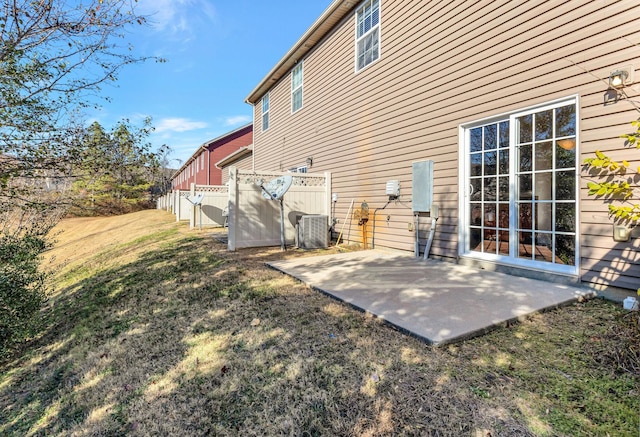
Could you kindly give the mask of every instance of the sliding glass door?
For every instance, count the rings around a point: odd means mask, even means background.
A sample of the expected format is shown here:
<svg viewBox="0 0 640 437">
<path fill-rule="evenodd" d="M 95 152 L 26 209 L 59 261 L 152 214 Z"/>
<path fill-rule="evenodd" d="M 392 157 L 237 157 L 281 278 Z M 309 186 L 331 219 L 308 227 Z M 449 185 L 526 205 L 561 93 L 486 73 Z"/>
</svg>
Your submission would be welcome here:
<svg viewBox="0 0 640 437">
<path fill-rule="evenodd" d="M 576 102 L 571 100 L 506 116 L 500 119 L 464 127 L 464 157 L 465 165 L 463 189 L 467 189 L 463 197 L 462 255 L 540 269 L 572 274 L 577 274 L 577 163 L 576 159 L 577 131 Z"/>
</svg>

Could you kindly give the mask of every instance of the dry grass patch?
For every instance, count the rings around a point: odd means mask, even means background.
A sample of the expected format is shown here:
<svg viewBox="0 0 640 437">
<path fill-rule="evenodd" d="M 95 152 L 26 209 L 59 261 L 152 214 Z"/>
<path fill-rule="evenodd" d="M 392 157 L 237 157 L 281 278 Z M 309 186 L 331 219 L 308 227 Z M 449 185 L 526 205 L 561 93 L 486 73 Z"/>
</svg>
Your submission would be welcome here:
<svg viewBox="0 0 640 437">
<path fill-rule="evenodd" d="M 57 286 L 42 315 L 46 329 L 21 355 L 0 367 L 0 435 L 292 435 L 296 436 L 469 435 L 634 435 L 638 428 L 638 372 L 617 366 L 614 351 L 628 347 L 610 334 L 626 327 L 630 319 L 615 305 L 600 300 L 582 303 L 540 315 L 476 339 L 437 349 L 400 333 L 372 317 L 341 304 L 264 265 L 265 261 L 316 254 L 291 250 L 282 254 L 278 248 L 229 252 L 207 232 L 190 231 L 160 210 L 107 219 L 76 219 L 64 223 L 69 231 L 59 234 Z"/>
</svg>

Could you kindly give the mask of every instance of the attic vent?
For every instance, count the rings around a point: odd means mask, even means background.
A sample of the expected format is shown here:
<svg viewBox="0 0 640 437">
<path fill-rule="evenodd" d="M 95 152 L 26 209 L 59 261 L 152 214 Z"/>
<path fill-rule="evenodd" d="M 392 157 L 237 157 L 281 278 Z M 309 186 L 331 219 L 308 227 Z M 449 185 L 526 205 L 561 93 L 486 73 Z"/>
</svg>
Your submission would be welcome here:
<svg viewBox="0 0 640 437">
<path fill-rule="evenodd" d="M 328 248 L 328 217 L 325 215 L 302 215 L 296 227 L 296 246 L 299 248 L 305 249 Z"/>
</svg>

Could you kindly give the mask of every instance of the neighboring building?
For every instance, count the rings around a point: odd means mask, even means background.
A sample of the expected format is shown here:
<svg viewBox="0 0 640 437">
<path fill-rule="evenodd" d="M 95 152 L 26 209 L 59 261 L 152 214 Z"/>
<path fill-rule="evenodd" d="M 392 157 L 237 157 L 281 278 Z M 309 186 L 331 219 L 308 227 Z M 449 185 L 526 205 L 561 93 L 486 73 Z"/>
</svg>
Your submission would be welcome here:
<svg viewBox="0 0 640 437">
<path fill-rule="evenodd" d="M 227 183 L 229 179 L 229 167 L 234 167 L 243 170 L 253 170 L 252 153 L 253 148 L 250 144 L 249 146 L 243 147 L 237 150 L 216 163 L 216 167 L 222 171 L 222 183 L 223 185 Z"/>
<path fill-rule="evenodd" d="M 617 160 L 626 155 L 619 135 L 630 130 L 629 122 L 639 117 L 632 101 L 638 99 L 640 87 L 633 82 L 634 67 L 640 67 L 640 4 L 636 1 L 594 1 L 566 2 L 493 0 L 442 2 L 419 0 L 335 0 L 247 97 L 254 110 L 255 128 L 253 158 L 255 170 L 290 170 L 310 164 L 309 172 L 331 172 L 338 227 L 348 216 L 349 207 L 366 201 L 371 211 L 385 207 L 376 217 L 375 246 L 414 251 L 416 222 L 410 203 L 421 188 L 413 187 L 412 164 L 417 161 L 433 160 L 433 204 L 439 206 L 439 218 L 431 253 L 434 257 L 561 280 L 580 280 L 593 285 L 636 289 L 640 283 L 639 238 L 614 243 L 606 203 L 587 196 L 588 175 L 581 172 L 581 162 L 598 150 L 608 151 Z M 622 69 L 628 73 L 623 89 L 612 89 L 608 83 L 611 73 Z M 388 204 L 385 182 L 400 180 L 400 198 Z M 372 239 L 371 214 L 367 230 L 353 223 L 352 240 Z M 429 229 L 428 214 L 419 213 L 422 243 Z"/>
<path fill-rule="evenodd" d="M 221 185 L 223 181 L 222 173 L 221 169 L 215 166 L 216 162 L 235 152 L 252 144 L 253 136 L 253 124 L 248 124 L 212 140 L 208 141 L 198 148 L 194 153 L 173 176 L 171 184 L 173 190 L 189 190 L 192 183 L 199 185 Z"/>
</svg>

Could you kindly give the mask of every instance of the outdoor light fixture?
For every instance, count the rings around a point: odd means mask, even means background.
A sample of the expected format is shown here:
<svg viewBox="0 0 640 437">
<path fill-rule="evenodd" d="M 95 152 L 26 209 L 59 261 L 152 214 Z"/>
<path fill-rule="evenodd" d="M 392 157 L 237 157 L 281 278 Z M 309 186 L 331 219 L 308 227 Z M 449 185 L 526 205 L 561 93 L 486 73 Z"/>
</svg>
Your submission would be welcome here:
<svg viewBox="0 0 640 437">
<path fill-rule="evenodd" d="M 616 70 L 610 74 L 609 79 L 609 84 L 610 88 L 618 89 L 624 87 L 629 75 L 628 71 L 620 70 Z"/>
<path fill-rule="evenodd" d="M 560 147 L 566 150 L 574 150 L 576 145 L 576 143 L 575 139 L 570 138 L 572 139 L 566 139 L 558 140 L 557 143 Z"/>
<path fill-rule="evenodd" d="M 308 157 L 306 160 L 307 167 L 312 167 L 313 163 L 313 159 L 312 157 Z"/>
</svg>

